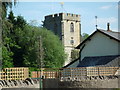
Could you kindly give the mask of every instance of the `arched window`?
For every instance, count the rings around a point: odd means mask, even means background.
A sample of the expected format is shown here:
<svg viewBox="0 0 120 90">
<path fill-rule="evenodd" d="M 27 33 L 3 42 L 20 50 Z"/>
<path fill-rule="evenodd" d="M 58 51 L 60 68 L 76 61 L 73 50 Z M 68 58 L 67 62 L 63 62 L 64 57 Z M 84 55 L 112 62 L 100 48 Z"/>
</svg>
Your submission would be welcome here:
<svg viewBox="0 0 120 90">
<path fill-rule="evenodd" d="M 70 25 L 70 32 L 74 32 L 74 24 L 72 22 Z"/>
</svg>

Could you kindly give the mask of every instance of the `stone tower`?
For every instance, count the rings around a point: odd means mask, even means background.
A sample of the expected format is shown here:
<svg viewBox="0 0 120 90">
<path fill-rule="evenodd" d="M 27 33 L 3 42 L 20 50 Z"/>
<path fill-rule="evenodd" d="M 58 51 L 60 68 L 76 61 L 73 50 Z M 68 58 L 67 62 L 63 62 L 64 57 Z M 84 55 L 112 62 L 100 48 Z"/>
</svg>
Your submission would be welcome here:
<svg viewBox="0 0 120 90">
<path fill-rule="evenodd" d="M 80 21 L 80 15 L 67 13 L 58 13 L 60 14 L 56 14 L 45 16 L 44 24 L 43 27 L 47 28 L 47 29 L 52 31 L 57 35 L 59 36 L 60 40 L 62 40 L 62 42 L 64 46 L 65 51 L 68 56 L 68 58 L 65 63 L 65 65 L 69 63 L 71 60 L 71 52 L 76 46 L 80 44 L 80 35 L 81 29 L 80 31 L 81 26 Z"/>
</svg>

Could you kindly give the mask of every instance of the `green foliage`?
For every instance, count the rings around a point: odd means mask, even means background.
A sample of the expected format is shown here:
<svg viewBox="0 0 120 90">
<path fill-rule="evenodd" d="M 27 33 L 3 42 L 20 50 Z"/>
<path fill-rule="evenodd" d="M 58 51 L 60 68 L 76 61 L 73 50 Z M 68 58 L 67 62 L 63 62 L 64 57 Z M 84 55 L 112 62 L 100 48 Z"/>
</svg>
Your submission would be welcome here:
<svg viewBox="0 0 120 90">
<path fill-rule="evenodd" d="M 21 16 L 17 16 L 17 19 L 14 25 L 16 25 L 16 28 L 18 28 L 18 27 L 22 29 L 24 29 L 24 26 L 27 24 L 25 19 Z"/>
<path fill-rule="evenodd" d="M 13 43 L 12 42 L 12 38 L 10 38 L 11 34 L 10 35 L 10 30 L 12 26 L 12 24 L 5 20 L 4 19 L 2 26 L 3 27 L 2 36 L 3 41 L 2 44 L 3 42 L 2 47 L 2 59 L 3 67 L 12 67 L 13 65 L 13 61 L 12 57 L 13 53 L 10 48 L 11 47 L 15 44 Z"/>
<path fill-rule="evenodd" d="M 2 66 L 3 68 L 8 67 L 13 67 L 13 58 L 12 57 L 14 53 L 11 51 L 10 47 L 14 46 L 14 43 L 12 42 L 11 33 L 12 24 L 7 21 L 9 20 L 6 20 L 7 12 L 7 11 L 9 7 L 12 8 L 12 2 L 2 2 L 2 6 L 1 4 L 2 9 L 0 9 L 1 14 L 2 12 L 1 18 L 2 16 L 2 32 L 1 30 L 0 34 L 2 34 L 2 40 L 3 38 L 2 42 L 3 40 L 1 47 L 0 48 L 2 48 L 1 52 L 2 51 L 2 53 L 0 53 L 1 54 L 3 55 L 1 55 L 0 56 L 2 56 L 2 61 L 3 65 Z M 1 20 L 0 23 L 1 25 Z"/>
<path fill-rule="evenodd" d="M 25 40 L 20 42 L 27 42 L 28 45 L 30 45 L 26 47 L 26 51 L 27 51 L 24 55 L 24 65 L 26 66 L 37 67 L 38 64 L 37 61 L 38 56 L 37 51 L 39 49 L 38 45 L 39 41 L 38 37 L 41 36 L 42 38 L 42 42 L 41 42 L 43 45 L 44 53 L 43 51 L 44 55 L 43 57 L 44 57 L 43 61 L 44 63 L 44 67 L 49 68 L 58 68 L 63 66 L 65 59 L 65 55 L 62 43 L 61 42 L 58 37 L 54 35 L 51 31 L 45 30 L 47 29 L 42 28 L 27 26 L 26 29 L 28 31 L 27 34 L 29 34 L 27 38 L 26 39 L 24 34 L 24 39 L 22 40 Z"/>
<path fill-rule="evenodd" d="M 6 44 L 7 43 L 10 47 L 10 51 L 11 50 L 13 54 L 8 55 L 12 58 L 9 60 L 14 60 L 10 63 L 12 64 L 16 67 L 20 66 L 35 67 L 37 68 L 38 64 L 37 62 L 38 58 L 38 52 L 39 46 L 38 48 L 39 41 L 38 37 L 40 36 L 42 37 L 42 41 L 44 52 L 44 59 L 42 60 L 44 63 L 44 67 L 51 68 L 58 68 L 63 66 L 65 59 L 65 55 L 63 46 L 61 42 L 58 37 L 59 36 L 54 35 L 51 31 L 46 30 L 45 28 L 41 28 L 33 26 L 27 24 L 23 17 L 19 16 L 15 18 L 11 12 L 9 15 L 8 20 L 11 25 L 12 22 L 11 28 L 8 30 L 9 34 L 4 35 L 9 37 L 6 39 L 4 39 Z M 3 59 L 5 62 L 6 58 L 7 57 L 3 56 L 5 58 Z"/>
<path fill-rule="evenodd" d="M 120 90 L 120 88 L 115 88 L 117 89 L 112 89 L 115 90 Z"/>
<path fill-rule="evenodd" d="M 89 38 L 89 34 L 85 33 L 83 33 L 81 39 L 81 41 L 84 41 L 88 36 Z"/>
<path fill-rule="evenodd" d="M 11 10 L 8 16 L 8 21 L 14 24 L 15 20 L 15 17 L 12 11 Z"/>
<path fill-rule="evenodd" d="M 71 51 L 71 55 L 72 61 L 76 59 L 78 59 L 79 55 L 79 50 L 75 50 L 75 49 Z"/>
<path fill-rule="evenodd" d="M 65 55 L 62 43 L 61 42 L 57 36 L 52 33 L 52 32 L 45 29 L 42 29 L 40 33 L 41 37 L 42 35 L 43 41 L 43 45 L 45 54 L 44 58 L 45 56 L 44 61 L 45 59 L 45 64 L 46 66 L 44 67 L 51 68 L 58 68 L 63 66 L 65 59 Z"/>
<path fill-rule="evenodd" d="M 3 17 L 3 23 L 2 21 L 3 30 L 2 34 L 3 33 L 2 37 L 3 39 L 2 54 L 3 60 L 2 58 L 3 64 L 3 68 L 8 67 L 30 67 L 30 70 L 38 70 L 38 65 L 39 63 L 37 62 L 38 58 L 39 60 L 38 55 L 40 55 L 43 57 L 42 61 L 44 65 L 43 67 L 48 68 L 59 68 L 63 66 L 66 56 L 64 50 L 64 48 L 61 42 L 58 37 L 59 36 L 54 35 L 51 31 L 49 31 L 44 28 L 37 27 L 32 25 L 29 25 L 26 21 L 22 16 L 17 16 L 16 18 L 11 10 L 9 14 L 7 19 L 6 16 L 6 12 L 9 5 L 12 5 L 8 3 L 9 4 L 5 3 L 7 4 L 3 4 L 3 6 L 5 9 Z M 39 42 L 39 41 L 38 37 L 41 36 L 42 40 L 42 42 Z M 42 47 L 40 49 L 39 44 L 39 43 L 42 43 Z M 39 49 L 40 51 L 43 47 L 43 52 L 38 52 Z"/>
<path fill-rule="evenodd" d="M 10 2 L 2 2 L 2 15 L 1 15 L 3 20 L 4 19 L 5 19 L 7 15 L 7 11 L 9 7 L 12 8 L 12 3 Z"/>
<path fill-rule="evenodd" d="M 3 59 L 2 62 L 3 66 L 1 67 L 6 68 L 13 67 L 13 59 L 11 57 L 13 54 L 14 53 L 9 51 L 8 52 L 7 47 L 3 46 L 2 49 L 2 53 L 3 57 L 2 55 Z"/>
<path fill-rule="evenodd" d="M 10 0 L 5 2 L 4 0 L 2 1 L 0 0 L 0 2 L 2 5 L 1 4 L 2 8 L 2 15 L 1 15 L 3 20 L 4 19 L 5 19 L 7 15 L 7 11 L 9 7 L 11 9 L 13 5 L 16 5 L 17 0 Z"/>
</svg>

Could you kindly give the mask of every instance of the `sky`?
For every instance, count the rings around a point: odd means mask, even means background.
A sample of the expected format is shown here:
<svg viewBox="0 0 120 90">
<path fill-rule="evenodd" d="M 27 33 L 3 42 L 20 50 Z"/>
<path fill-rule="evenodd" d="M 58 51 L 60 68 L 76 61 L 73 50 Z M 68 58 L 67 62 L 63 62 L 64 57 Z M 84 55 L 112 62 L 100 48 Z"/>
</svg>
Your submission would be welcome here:
<svg viewBox="0 0 120 90">
<path fill-rule="evenodd" d="M 35 25 L 41 25 L 44 20 L 44 16 L 51 14 L 62 13 L 60 12 L 69 13 L 78 14 L 82 17 L 80 17 L 81 25 L 81 33 L 86 33 L 90 34 L 96 30 L 95 27 L 96 22 L 95 20 L 95 16 L 96 16 L 99 18 L 97 19 L 98 29 L 105 29 L 106 31 L 108 21 L 110 24 L 110 28 L 114 31 L 118 31 L 118 2 L 64 2 L 63 7 L 62 9 L 60 2 L 18 2 L 16 6 L 12 8 L 15 15 L 16 16 L 20 15 L 24 17 L 27 22 L 35 21 L 38 23 Z"/>
</svg>

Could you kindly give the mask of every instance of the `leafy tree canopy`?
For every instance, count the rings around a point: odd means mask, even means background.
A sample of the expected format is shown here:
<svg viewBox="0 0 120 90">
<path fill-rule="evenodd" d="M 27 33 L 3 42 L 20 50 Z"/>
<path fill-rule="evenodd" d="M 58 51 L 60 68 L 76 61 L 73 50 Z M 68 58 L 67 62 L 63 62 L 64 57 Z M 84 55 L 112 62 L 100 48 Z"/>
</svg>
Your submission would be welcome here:
<svg viewBox="0 0 120 90">
<path fill-rule="evenodd" d="M 43 67 L 50 68 L 59 68 L 63 66 L 65 59 L 66 56 L 64 52 L 64 48 L 61 42 L 58 37 L 58 36 L 55 35 L 50 31 L 44 28 L 37 27 L 32 25 L 29 25 L 26 21 L 22 16 L 19 16 L 15 17 L 12 11 L 11 11 L 8 16 L 7 21 L 6 19 L 6 24 L 2 24 L 4 25 L 3 32 L 3 44 L 4 42 L 3 51 L 3 67 L 14 67 L 12 66 L 19 67 L 32 67 L 37 68 L 38 64 L 37 62 L 39 54 L 43 55 L 44 59 L 43 57 L 42 61 L 44 65 Z M 43 52 L 42 53 L 38 53 L 40 52 L 37 50 L 42 50 L 40 49 L 43 48 Z M 42 47 L 40 48 L 38 43 L 42 43 Z M 39 42 L 39 41 L 38 37 L 41 36 L 41 42 Z M 8 27 L 9 25 L 9 29 Z"/>
<path fill-rule="evenodd" d="M 88 37 L 89 37 L 89 34 L 85 33 L 83 33 L 81 37 L 82 42 L 83 41 Z"/>
</svg>

